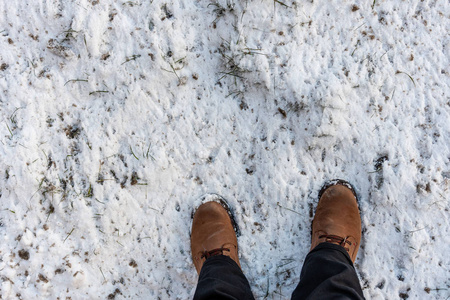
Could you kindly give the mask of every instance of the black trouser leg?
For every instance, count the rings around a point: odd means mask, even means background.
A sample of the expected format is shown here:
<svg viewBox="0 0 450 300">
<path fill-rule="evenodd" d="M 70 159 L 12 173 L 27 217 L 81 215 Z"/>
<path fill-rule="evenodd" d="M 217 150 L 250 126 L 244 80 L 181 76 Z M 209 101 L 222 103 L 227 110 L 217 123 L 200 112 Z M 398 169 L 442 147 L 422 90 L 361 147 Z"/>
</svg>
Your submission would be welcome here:
<svg viewBox="0 0 450 300">
<path fill-rule="evenodd" d="M 292 294 L 292 299 L 364 299 L 360 284 L 352 262 L 348 254 L 342 246 L 329 243 L 321 243 L 312 250 L 307 256 L 303 265 L 300 277 L 300 282 Z"/>
<path fill-rule="evenodd" d="M 207 259 L 202 267 L 194 297 L 194 300 L 206 300 L 215 299 L 219 300 L 226 299 L 235 299 L 250 300 L 254 298 L 250 289 L 249 283 L 239 266 L 230 257 L 222 255 L 214 256 Z"/>
</svg>

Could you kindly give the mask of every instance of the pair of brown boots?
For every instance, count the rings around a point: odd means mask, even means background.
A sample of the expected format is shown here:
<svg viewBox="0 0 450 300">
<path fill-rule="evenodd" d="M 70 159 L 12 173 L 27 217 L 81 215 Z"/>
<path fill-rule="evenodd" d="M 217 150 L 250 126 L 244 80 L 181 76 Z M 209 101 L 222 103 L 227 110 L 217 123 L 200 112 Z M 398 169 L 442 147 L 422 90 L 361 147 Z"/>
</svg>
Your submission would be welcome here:
<svg viewBox="0 0 450 300">
<path fill-rule="evenodd" d="M 343 181 L 334 181 L 324 187 L 319 194 L 319 203 L 312 224 L 312 233 L 311 250 L 315 248 L 318 244 L 326 242 L 341 245 L 348 252 L 351 259 L 354 263 L 359 248 L 361 237 L 361 220 L 356 197 L 354 191 L 349 184 Z M 203 204 L 199 207 L 194 215 L 191 234 L 191 251 L 194 264 L 199 274 L 204 262 L 208 257 L 218 255 L 224 255 L 228 256 L 232 259 L 240 266 L 238 255 L 238 245 L 235 231 L 232 220 L 226 206 L 217 202 L 212 201 Z"/>
</svg>

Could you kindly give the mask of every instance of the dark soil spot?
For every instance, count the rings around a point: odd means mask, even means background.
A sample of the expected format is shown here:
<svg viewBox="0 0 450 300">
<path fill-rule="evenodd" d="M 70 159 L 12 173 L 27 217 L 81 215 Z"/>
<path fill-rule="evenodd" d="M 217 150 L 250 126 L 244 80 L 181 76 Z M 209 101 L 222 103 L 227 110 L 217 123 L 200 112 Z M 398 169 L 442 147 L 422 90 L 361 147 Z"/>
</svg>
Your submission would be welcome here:
<svg viewBox="0 0 450 300">
<path fill-rule="evenodd" d="M 38 276 L 39 280 L 45 283 L 48 283 L 48 279 L 42 274 L 39 274 Z"/>
<path fill-rule="evenodd" d="M 287 116 L 286 111 L 279 107 L 278 110 L 278 111 L 283 117 L 284 118 L 288 117 Z"/>
<path fill-rule="evenodd" d="M 383 165 L 385 161 L 389 160 L 389 159 L 388 155 L 384 155 L 382 156 L 381 156 L 375 160 L 374 161 L 374 167 L 376 172 L 378 172 L 377 176 L 376 177 L 376 187 L 379 189 L 383 186 L 384 182 L 384 177 L 382 172 L 383 168 Z"/>
<path fill-rule="evenodd" d="M 380 282 L 376 287 L 380 289 L 384 289 L 383 288 L 385 284 L 385 281 L 384 280 Z"/>
<path fill-rule="evenodd" d="M 289 102 L 287 106 L 287 108 L 289 112 L 293 112 L 297 114 L 297 115 L 305 108 L 305 104 L 304 104 L 300 102 Z"/>
<path fill-rule="evenodd" d="M 107 60 L 110 56 L 110 54 L 108 53 L 106 53 L 101 56 L 101 60 Z"/>
<path fill-rule="evenodd" d="M 352 8 L 352 12 L 354 12 L 360 9 L 359 8 L 357 5 L 353 5 Z"/>
<path fill-rule="evenodd" d="M 71 139 L 76 138 L 80 133 L 80 128 L 76 127 L 78 126 L 72 126 L 70 125 L 64 129 L 65 132 L 67 137 L 69 137 Z"/>
<path fill-rule="evenodd" d="M 200 185 L 204 183 L 203 182 L 200 177 L 198 177 L 198 176 L 194 178 L 194 182 L 195 182 Z"/>
<path fill-rule="evenodd" d="M 242 110 L 246 110 L 248 109 L 248 105 L 245 103 L 247 102 L 241 101 L 239 105 L 240 109 Z"/>
<path fill-rule="evenodd" d="M 135 185 L 137 184 L 139 179 L 140 179 L 135 171 L 132 172 L 131 181 L 131 185 Z"/>
<path fill-rule="evenodd" d="M 126 183 L 128 179 L 128 176 L 124 176 L 124 177 L 121 183 L 120 184 L 120 185 L 122 189 L 126 187 Z"/>
<path fill-rule="evenodd" d="M 30 37 L 35 41 L 39 41 L 39 36 L 38 35 L 34 35 L 30 33 L 29 36 Z"/>
<path fill-rule="evenodd" d="M 136 268 L 138 266 L 135 260 L 133 259 L 132 258 L 129 264 L 129 266 L 130 266 L 134 268 Z"/>
<path fill-rule="evenodd" d="M 116 288 L 114 292 L 115 293 L 112 293 L 108 295 L 108 299 L 115 299 L 115 296 L 118 294 L 122 295 L 121 291 L 117 288 Z"/>
<path fill-rule="evenodd" d="M 388 160 L 389 160 L 388 155 L 384 155 L 382 156 L 381 156 L 374 161 L 374 166 L 376 171 L 381 171 L 383 168 L 383 163 Z"/>
<path fill-rule="evenodd" d="M 163 20 L 167 18 L 168 19 L 174 18 L 173 17 L 173 13 L 167 8 L 167 4 L 164 4 L 162 7 L 162 9 L 165 15 L 161 20 Z"/>
<path fill-rule="evenodd" d="M 21 250 L 19 250 L 18 253 L 19 257 L 25 260 L 28 260 L 30 256 L 28 251 L 27 251 L 23 249 Z"/>
<path fill-rule="evenodd" d="M 117 14 L 117 12 L 111 12 L 109 15 L 109 20 L 111 23 L 114 19 L 114 18 Z"/>
</svg>

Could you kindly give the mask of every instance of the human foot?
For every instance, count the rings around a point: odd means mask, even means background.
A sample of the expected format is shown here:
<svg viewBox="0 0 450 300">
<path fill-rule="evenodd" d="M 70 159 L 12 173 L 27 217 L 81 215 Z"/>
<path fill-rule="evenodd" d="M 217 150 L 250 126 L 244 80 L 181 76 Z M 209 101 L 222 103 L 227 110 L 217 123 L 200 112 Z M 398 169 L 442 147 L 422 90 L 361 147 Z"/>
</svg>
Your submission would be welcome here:
<svg viewBox="0 0 450 300">
<path fill-rule="evenodd" d="M 319 194 L 320 198 L 312 224 L 312 235 L 311 250 L 315 248 L 318 244 L 326 242 L 341 245 L 349 254 L 353 262 L 355 261 L 360 244 L 361 236 L 361 219 L 358 207 L 356 196 L 353 189 L 349 183 L 341 180 L 335 180 L 324 186 Z"/>
<path fill-rule="evenodd" d="M 220 203 L 213 201 L 200 205 L 194 215 L 193 219 L 191 235 L 191 251 L 194 264 L 198 273 L 199 273 L 206 259 L 211 256 L 220 255 L 224 255 L 228 256 L 236 262 L 240 268 L 238 254 L 238 250 L 236 233 L 234 228 L 232 219 L 230 218 L 229 209 L 224 201 Z"/>
</svg>

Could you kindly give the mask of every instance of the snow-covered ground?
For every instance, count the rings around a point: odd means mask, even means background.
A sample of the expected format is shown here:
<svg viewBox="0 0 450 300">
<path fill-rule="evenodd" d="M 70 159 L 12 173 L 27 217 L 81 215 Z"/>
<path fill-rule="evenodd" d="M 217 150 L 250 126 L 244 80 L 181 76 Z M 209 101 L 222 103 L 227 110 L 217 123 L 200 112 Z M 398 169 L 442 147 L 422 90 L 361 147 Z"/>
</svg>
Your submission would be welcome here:
<svg viewBox="0 0 450 300">
<path fill-rule="evenodd" d="M 447 299 L 450 295 L 449 217 L 450 157 L 450 94 L 449 57 L 450 5 L 448 0 L 395 1 L 189 0 L 146 1 L 78 0 L 16 1 L 0 0 L 0 294 L 2 299 L 190 299 L 198 279 L 191 260 L 189 235 L 193 208 L 203 194 L 216 192 L 226 198 L 235 211 L 241 234 L 239 241 L 242 266 L 257 299 L 288 299 L 298 281 L 303 260 L 309 249 L 311 221 L 320 187 L 327 179 L 342 178 L 353 182 L 359 194 L 363 225 L 363 239 L 356 266 L 367 299 Z"/>
</svg>

